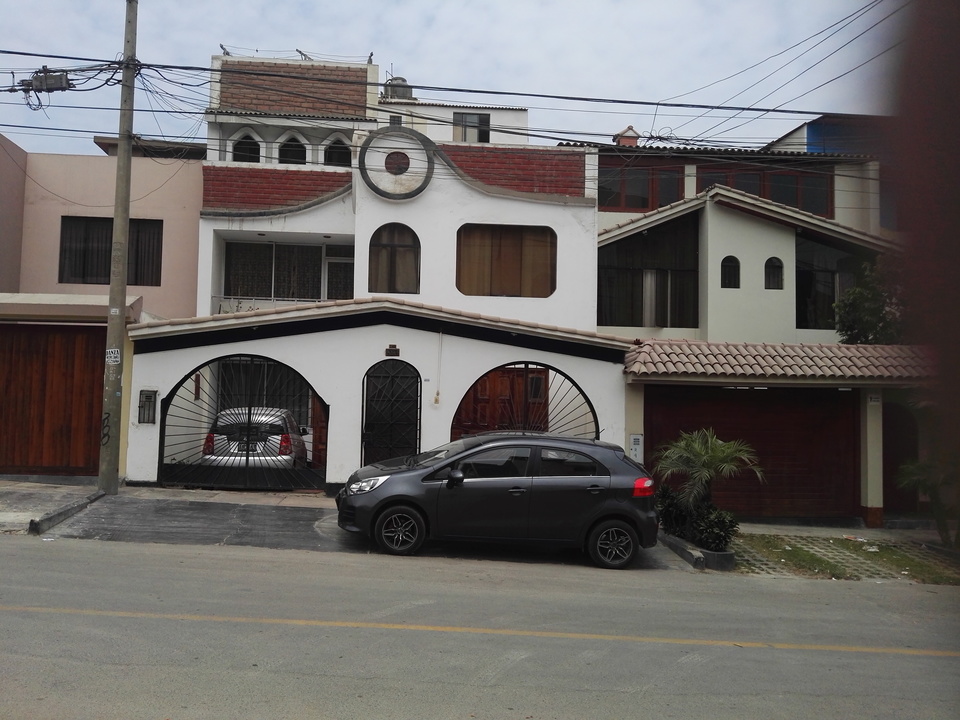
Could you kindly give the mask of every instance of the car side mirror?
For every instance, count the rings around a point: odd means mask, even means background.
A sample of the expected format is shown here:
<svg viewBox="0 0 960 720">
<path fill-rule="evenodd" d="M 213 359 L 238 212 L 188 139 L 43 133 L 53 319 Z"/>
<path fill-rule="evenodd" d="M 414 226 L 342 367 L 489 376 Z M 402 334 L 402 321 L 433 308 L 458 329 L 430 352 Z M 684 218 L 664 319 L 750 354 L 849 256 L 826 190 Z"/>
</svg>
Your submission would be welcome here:
<svg viewBox="0 0 960 720">
<path fill-rule="evenodd" d="M 451 469 L 447 475 L 446 480 L 446 487 L 451 488 L 463 484 L 464 479 L 464 475 L 462 471 L 458 469 Z"/>
</svg>

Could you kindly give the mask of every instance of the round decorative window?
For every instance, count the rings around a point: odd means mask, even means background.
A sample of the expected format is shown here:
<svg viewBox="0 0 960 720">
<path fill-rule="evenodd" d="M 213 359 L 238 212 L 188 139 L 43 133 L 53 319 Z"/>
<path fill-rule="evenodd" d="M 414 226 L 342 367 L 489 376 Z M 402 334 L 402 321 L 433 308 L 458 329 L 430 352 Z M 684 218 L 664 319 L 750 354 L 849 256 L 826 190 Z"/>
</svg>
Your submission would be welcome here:
<svg viewBox="0 0 960 720">
<path fill-rule="evenodd" d="M 434 171 L 436 146 L 425 136 L 411 129 L 391 126 L 372 131 L 362 144 L 359 156 L 358 167 L 364 182 L 374 193 L 390 200 L 407 200 L 416 197 L 429 185 Z"/>
<path fill-rule="evenodd" d="M 410 158 L 406 153 L 398 151 L 393 151 L 388 154 L 384 161 L 384 169 L 392 175 L 401 175 L 409 170 L 410 166 Z"/>
</svg>

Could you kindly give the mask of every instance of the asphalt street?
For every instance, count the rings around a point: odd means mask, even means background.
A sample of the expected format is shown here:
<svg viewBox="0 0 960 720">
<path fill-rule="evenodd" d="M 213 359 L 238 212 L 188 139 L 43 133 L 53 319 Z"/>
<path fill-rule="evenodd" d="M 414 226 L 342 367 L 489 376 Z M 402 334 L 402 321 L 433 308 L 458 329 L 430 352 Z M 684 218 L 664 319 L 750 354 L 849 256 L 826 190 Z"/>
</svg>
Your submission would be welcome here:
<svg viewBox="0 0 960 720">
<path fill-rule="evenodd" d="M 323 552 L 239 546 L 93 541 L 49 536 L 7 535 L 0 538 L 0 717 L 87 720 L 142 718 L 415 718 L 419 719 L 668 718 L 955 718 L 960 704 L 960 588 L 768 578 L 645 567 L 619 573 L 559 559 L 460 554 L 397 558 L 368 552 Z"/>
</svg>

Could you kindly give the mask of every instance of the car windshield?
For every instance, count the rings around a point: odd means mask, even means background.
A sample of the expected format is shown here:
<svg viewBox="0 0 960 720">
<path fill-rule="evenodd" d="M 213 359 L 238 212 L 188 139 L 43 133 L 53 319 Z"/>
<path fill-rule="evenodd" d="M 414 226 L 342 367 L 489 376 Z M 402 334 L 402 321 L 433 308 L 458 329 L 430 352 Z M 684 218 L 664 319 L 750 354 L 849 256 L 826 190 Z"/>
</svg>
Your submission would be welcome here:
<svg viewBox="0 0 960 720">
<path fill-rule="evenodd" d="M 468 443 L 462 439 L 452 442 L 422 453 L 408 457 L 405 463 L 408 467 L 421 467 L 431 465 L 462 452 L 467 449 L 474 446 L 475 442 Z"/>
</svg>

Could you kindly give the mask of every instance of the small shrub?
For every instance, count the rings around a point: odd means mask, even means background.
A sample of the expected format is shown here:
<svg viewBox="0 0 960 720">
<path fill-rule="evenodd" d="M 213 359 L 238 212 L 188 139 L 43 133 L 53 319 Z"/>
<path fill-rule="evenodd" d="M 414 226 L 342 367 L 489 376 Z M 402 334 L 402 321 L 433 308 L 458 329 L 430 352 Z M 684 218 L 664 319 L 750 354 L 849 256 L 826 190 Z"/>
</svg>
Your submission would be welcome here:
<svg viewBox="0 0 960 720">
<path fill-rule="evenodd" d="M 704 549 L 717 552 L 726 551 L 739 529 L 739 524 L 730 512 L 721 510 L 711 503 L 702 504 L 692 509 L 682 501 L 678 493 L 668 486 L 661 484 L 657 489 L 656 501 L 661 527 L 665 533 L 684 539 Z"/>
<path fill-rule="evenodd" d="M 730 511 L 722 510 L 711 504 L 705 508 L 701 508 L 693 520 L 692 527 L 693 539 L 688 538 L 698 546 L 706 550 L 717 552 L 726 551 L 733 539 L 739 531 L 739 524 Z"/>
</svg>

